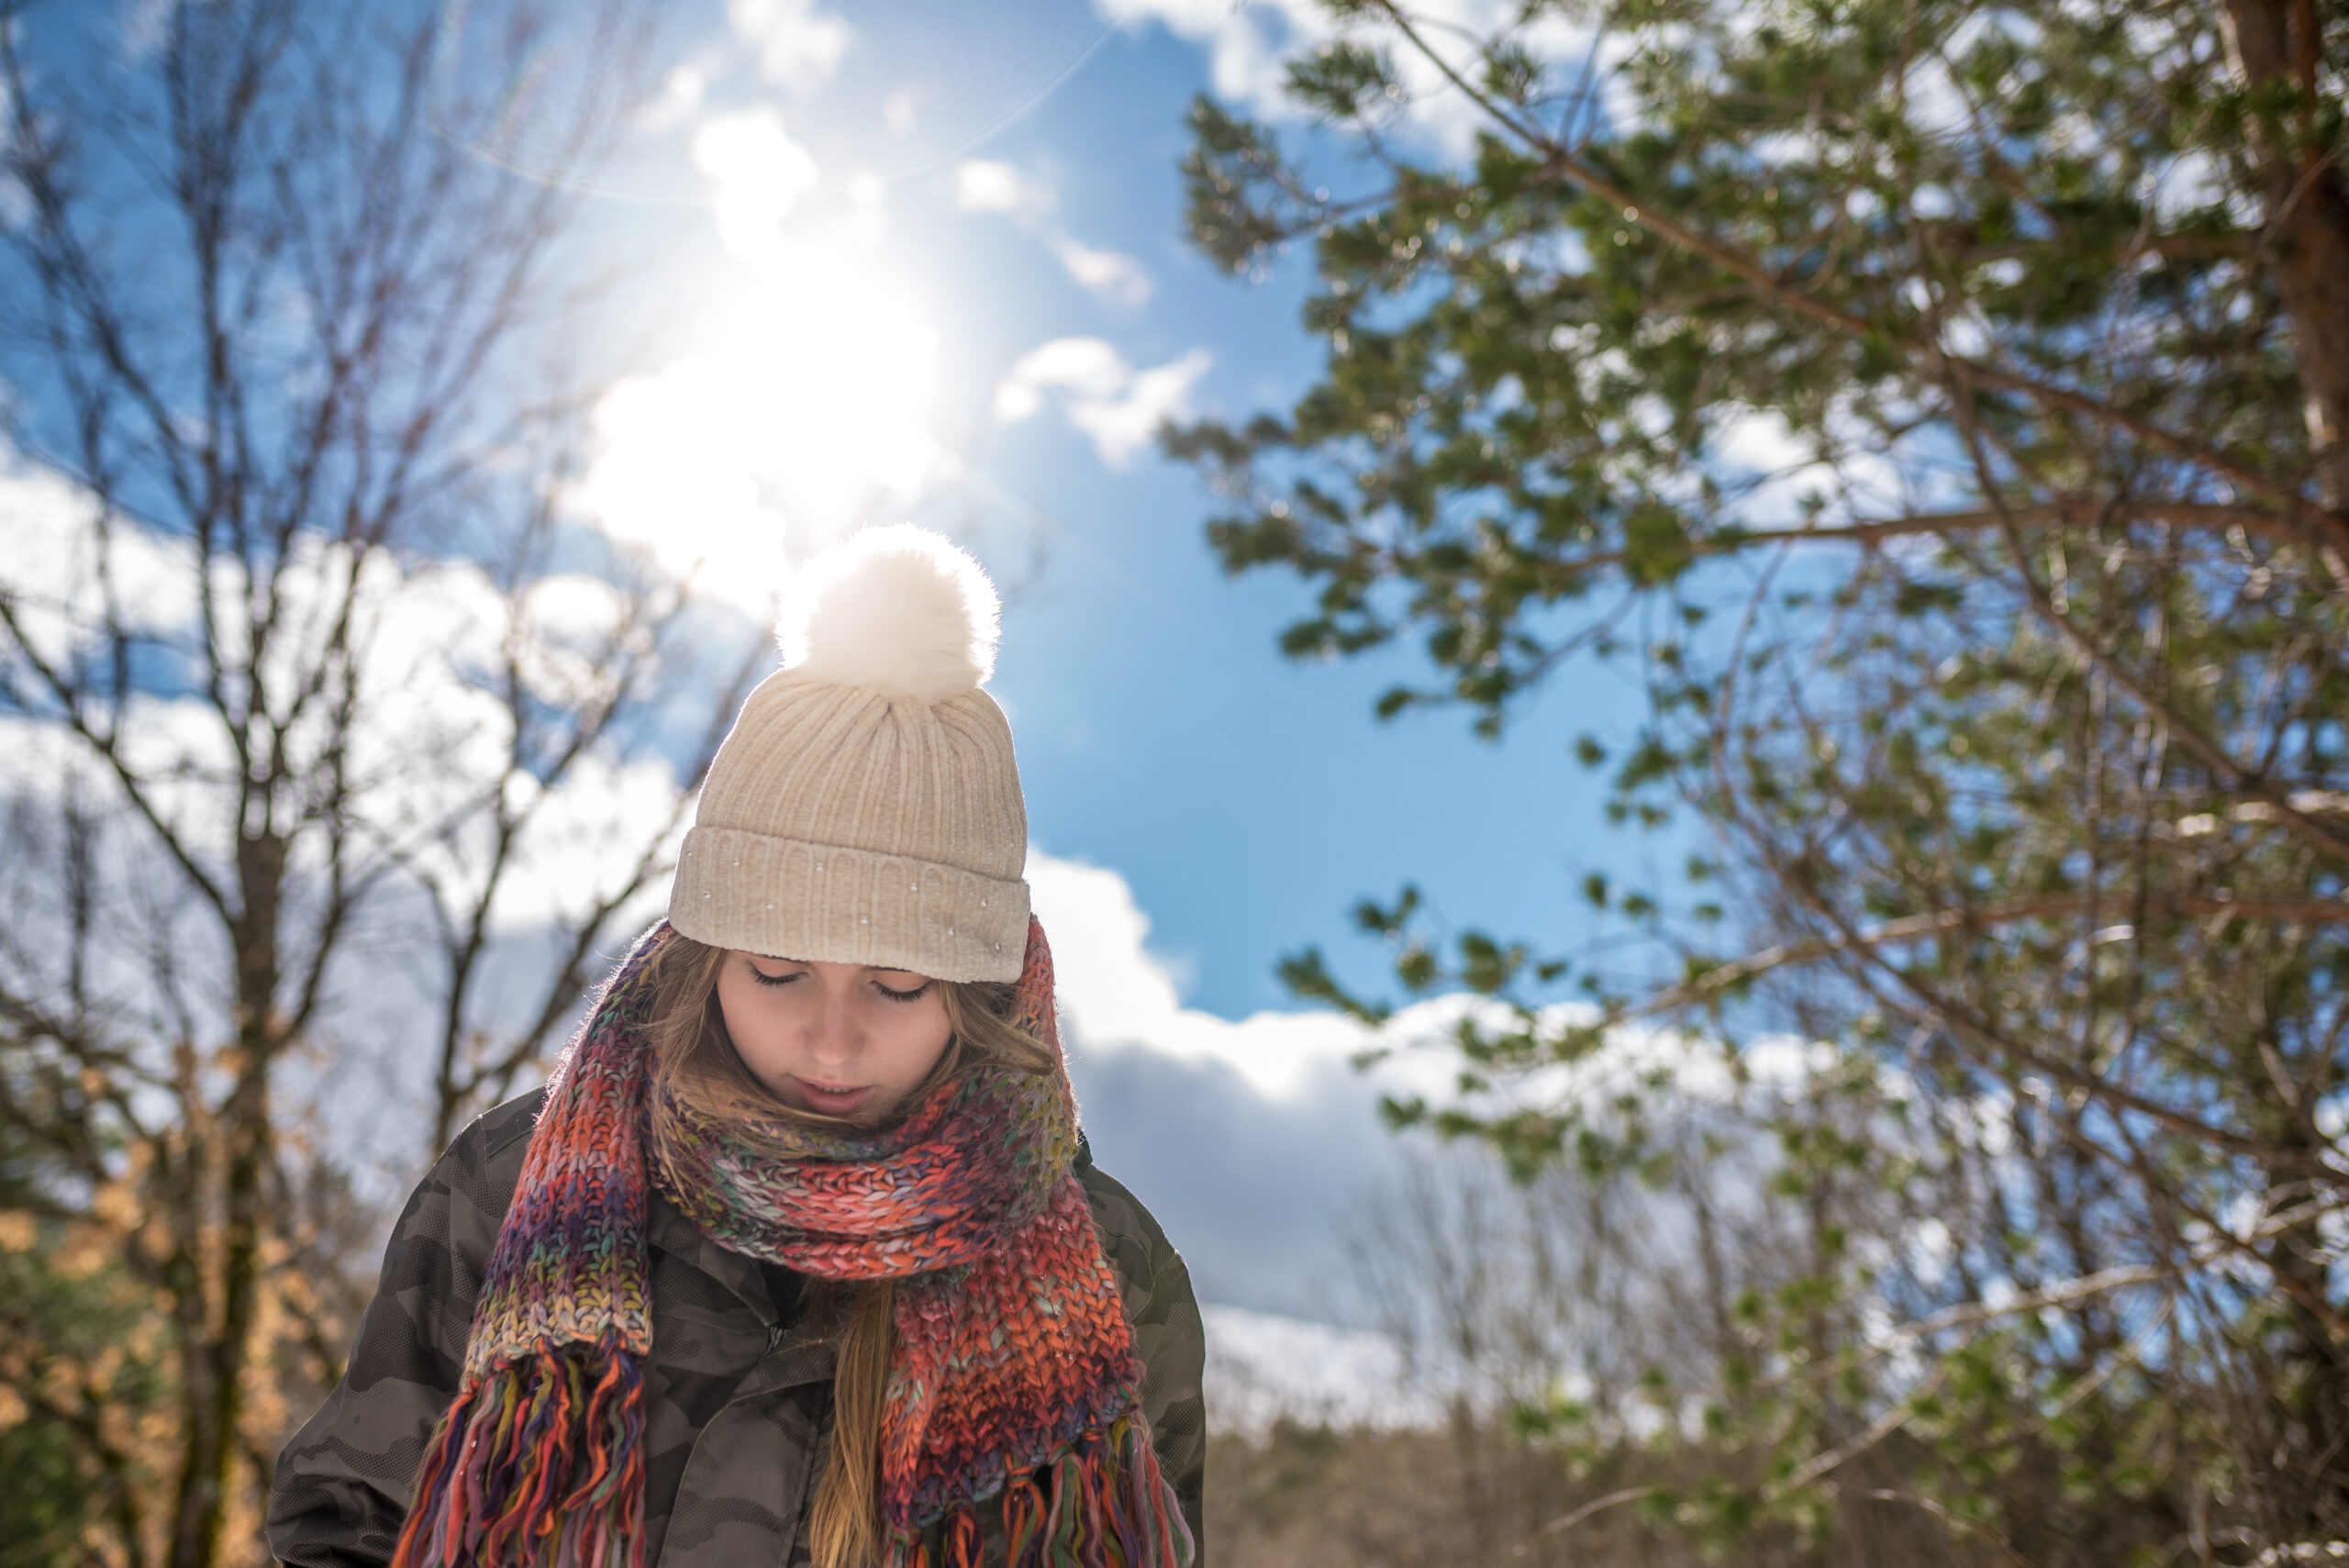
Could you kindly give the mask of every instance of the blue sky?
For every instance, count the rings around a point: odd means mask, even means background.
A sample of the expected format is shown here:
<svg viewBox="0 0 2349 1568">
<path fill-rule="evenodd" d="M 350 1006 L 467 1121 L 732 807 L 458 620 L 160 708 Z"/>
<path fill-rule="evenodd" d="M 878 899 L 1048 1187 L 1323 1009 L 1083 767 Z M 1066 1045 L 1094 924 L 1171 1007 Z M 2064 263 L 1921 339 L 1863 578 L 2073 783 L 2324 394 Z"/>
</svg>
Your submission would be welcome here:
<svg viewBox="0 0 2349 1568">
<path fill-rule="evenodd" d="M 1211 50 L 1149 19 L 1112 25 L 1076 6 L 1040 7 L 1026 57 L 996 61 L 955 87 L 934 136 L 913 107 L 897 137 L 868 122 L 920 7 L 854 8 L 830 71 L 796 87 L 755 68 L 763 34 L 826 28 L 821 8 L 737 4 L 734 23 L 685 48 L 697 96 L 639 142 L 622 184 L 659 169 L 690 190 L 681 154 L 711 120 L 769 111 L 816 167 L 781 228 L 821 225 L 862 172 L 902 158 L 930 166 L 863 184 L 882 237 L 867 247 L 937 337 L 933 427 L 958 473 L 926 483 L 908 509 L 970 531 L 980 555 L 1017 589 L 994 689 L 1012 715 L 1038 848 L 1120 873 L 1152 922 L 1152 948 L 1182 978 L 1190 1005 L 1228 1017 L 1291 1005 L 1272 973 L 1279 953 L 1318 940 L 1364 980 L 1376 974 L 1376 950 L 1352 934 L 1344 914 L 1354 899 L 1419 881 L 1441 917 L 1569 945 L 1589 929 L 1573 887 L 1594 867 L 1621 876 L 1665 861 L 1663 845 L 1605 828 L 1598 780 L 1572 762 L 1567 743 L 1580 728 L 1621 732 L 1638 711 L 1623 676 L 1579 672 L 1527 708 L 1501 744 L 1476 742 L 1460 713 L 1430 712 L 1382 726 L 1368 710 L 1386 684 L 1422 673 L 1413 652 L 1349 664 L 1296 665 L 1278 657 L 1273 639 L 1305 600 L 1291 579 L 1225 579 L 1202 537 L 1210 500 L 1191 471 L 1164 463 L 1141 436 L 1152 410 L 1241 412 L 1283 404 L 1310 383 L 1319 350 L 1297 324 L 1302 256 L 1257 284 L 1223 278 L 1181 241 L 1179 171 L 1186 105 L 1211 79 Z M 1091 395 L 1128 428 L 1097 439 L 1072 419 L 1085 388 L 1041 382 L 1028 417 L 1002 420 L 1006 384 L 1033 350 L 1076 340 L 1095 356 L 1064 377 L 1166 374 L 1187 384 L 1160 406 L 1133 385 Z M 616 202 L 623 222 L 657 215 L 666 276 L 725 266 L 706 210 Z M 974 145 L 964 140 L 1088 47 L 1091 54 L 1027 112 Z M 1085 255 L 1111 276 L 1080 282 Z M 1277 16 L 1247 19 L 1277 38 Z"/>
<path fill-rule="evenodd" d="M 1263 110 L 1283 51 L 1314 26 L 1311 0 L 1100 0 L 984 10 L 963 5 L 717 0 L 671 14 L 652 102 L 582 210 L 578 262 L 622 271 L 580 347 L 608 368 L 571 516 L 705 590 L 711 626 L 758 638 L 793 562 L 860 522 L 914 517 L 963 537 L 1010 593 L 994 690 L 1013 720 L 1031 821 L 1030 879 L 1058 956 L 1073 1071 L 1097 1155 L 1160 1215 L 1210 1302 L 1342 1320 L 1363 1316 L 1344 1290 L 1343 1224 L 1395 1171 L 1397 1146 L 1375 1123 L 1376 1086 L 1346 1065 L 1364 1036 L 1287 995 L 1273 974 L 1281 954 L 1318 942 L 1353 979 L 1378 987 L 1381 952 L 1350 929 L 1352 903 L 1417 881 L 1436 917 L 1570 950 L 1594 933 L 1575 889 L 1586 871 L 1656 883 L 1688 846 L 1609 828 L 1598 780 L 1571 759 L 1575 733 L 1624 734 L 1639 712 L 1624 673 L 1576 669 L 1553 681 L 1497 745 L 1475 740 L 1459 712 L 1373 720 L 1376 694 L 1423 671 L 1411 650 L 1339 665 L 1284 662 L 1274 640 L 1305 599 L 1287 578 L 1224 579 L 1202 537 L 1211 502 L 1191 472 L 1161 462 L 1148 436 L 1158 417 L 1281 406 L 1312 382 L 1319 350 L 1297 324 L 1301 257 L 1259 284 L 1224 279 L 1182 243 L 1179 170 L 1187 104 L 1205 86 Z M 467 562 L 411 573 L 380 640 L 449 677 L 503 613 Z M 69 483 L 9 453 L 0 468 L 0 515 L 34 564 L 64 562 L 85 521 Z M 656 834 L 676 788 L 662 755 L 605 758 L 570 790 L 581 843 L 607 819 Z M 363 985 L 352 996 L 390 1046 L 382 1080 L 340 1061 L 395 1181 L 413 1180 L 408 1135 L 376 1112 L 398 1074 L 400 1012 Z M 506 930 L 520 933 L 600 876 L 557 832 L 537 871 L 505 883 Z M 121 539 L 152 583 L 177 582 L 184 545 L 158 535 Z M 443 721 L 463 689 L 393 679 L 391 706 Z M 79 46 L 149 50 L 136 5 L 111 42 L 103 13 L 76 15 Z M 1440 103 L 1404 128 L 1437 146 L 1459 144 Z M 563 600 L 591 621 L 598 598 L 572 569 Z M 1443 1084 L 1439 1052 L 1404 1071 L 1414 1087 Z M 163 593 L 144 610 L 161 624 L 192 612 Z M 1428 1030 L 1456 1016 L 1441 1000 L 1415 1018 Z M 157 730 L 201 722 L 162 703 Z M 1455 0 L 1469 23 L 1498 0 Z M 497 157 L 530 177 L 527 145 Z"/>
<path fill-rule="evenodd" d="M 844 406 L 888 425 L 906 400 L 852 328 L 824 359 L 840 323 L 807 302 L 890 317 L 876 344 L 918 322 L 935 366 L 919 421 L 930 453 L 919 479 L 861 501 L 858 517 L 915 516 L 959 531 L 1012 591 L 994 691 L 1011 715 L 1030 808 L 1039 906 L 1056 939 L 1078 1088 L 1099 1157 L 1160 1214 L 1210 1301 L 1343 1320 L 1361 1317 L 1343 1283 L 1345 1225 L 1394 1173 L 1397 1146 L 1375 1121 L 1375 1090 L 1343 1063 L 1360 1038 L 1299 1007 L 1273 975 L 1280 954 L 1317 941 L 1356 980 L 1380 980 L 1380 951 L 1350 929 L 1353 901 L 1419 883 L 1437 917 L 1571 948 L 1593 934 L 1576 888 L 1587 870 L 1653 882 L 1688 846 L 1608 828 L 1598 780 L 1571 759 L 1575 733 L 1623 734 L 1639 712 L 1625 674 L 1575 670 L 1525 708 L 1499 744 L 1475 740 L 1463 714 L 1434 711 L 1380 725 L 1369 710 L 1380 689 L 1422 672 L 1410 650 L 1353 663 L 1297 665 L 1277 655 L 1274 638 L 1305 600 L 1290 579 L 1226 580 L 1202 537 L 1211 502 L 1191 471 L 1163 463 L 1145 437 L 1157 416 L 1280 406 L 1311 383 L 1319 350 L 1297 325 L 1303 257 L 1253 284 L 1222 277 L 1182 242 L 1179 165 L 1188 102 L 1211 82 L 1264 109 L 1284 36 L 1307 9 L 1121 0 L 1122 23 L 1069 5 L 1024 12 L 1030 32 L 985 54 L 966 12 L 742 0 L 684 43 L 668 105 L 614 178 L 677 195 L 678 206 L 607 200 L 589 218 L 640 245 L 684 341 L 716 355 L 781 293 L 807 313 L 767 340 L 774 357 L 820 366 L 816 401 L 796 384 L 763 394 L 840 428 L 805 460 L 866 439 Z M 646 535 L 673 549 L 679 484 L 662 468 Z M 1084 63 L 1008 124 L 970 142 L 1076 55 Z M 854 256 L 846 272 L 792 272 L 791 251 Z M 778 486 L 802 484 L 760 430 L 751 437 Z M 952 15 L 960 32 L 916 49 L 927 18 Z M 890 110 L 895 71 L 932 87 Z M 841 523 L 789 517 L 809 544 Z M 715 550 L 763 526 L 750 513 Z"/>
</svg>

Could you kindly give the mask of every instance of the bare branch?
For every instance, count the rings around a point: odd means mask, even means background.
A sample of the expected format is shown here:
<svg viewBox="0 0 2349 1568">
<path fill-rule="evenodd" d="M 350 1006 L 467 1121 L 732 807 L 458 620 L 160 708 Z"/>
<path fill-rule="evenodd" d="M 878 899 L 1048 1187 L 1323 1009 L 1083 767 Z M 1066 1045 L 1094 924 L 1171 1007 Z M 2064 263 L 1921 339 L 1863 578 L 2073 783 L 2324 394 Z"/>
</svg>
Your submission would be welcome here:
<svg viewBox="0 0 2349 1568">
<path fill-rule="evenodd" d="M 2214 895 L 2176 895 L 2142 890 L 2067 895 L 1993 906 L 1970 906 L 1908 917 L 1845 934 L 1773 946 L 1709 969 L 1696 977 L 1608 1016 L 1609 1024 L 1654 1017 L 1713 1000 L 1737 985 L 1778 969 L 1817 962 L 1839 954 L 1956 932 L 1968 932 L 2026 920 L 2056 919 L 2126 904 L 2155 913 L 2349 926 L 2349 901 L 2313 896 L 2299 897 L 2247 896 L 2240 900 Z"/>
</svg>

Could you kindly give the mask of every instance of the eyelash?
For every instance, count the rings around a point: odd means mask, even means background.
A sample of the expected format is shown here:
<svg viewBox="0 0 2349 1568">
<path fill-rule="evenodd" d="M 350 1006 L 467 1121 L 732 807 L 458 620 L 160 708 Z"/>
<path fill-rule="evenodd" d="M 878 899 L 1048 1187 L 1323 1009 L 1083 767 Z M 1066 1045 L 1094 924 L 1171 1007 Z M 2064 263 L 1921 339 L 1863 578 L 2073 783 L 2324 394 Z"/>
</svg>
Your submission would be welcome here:
<svg viewBox="0 0 2349 1568">
<path fill-rule="evenodd" d="M 930 991 L 932 982 L 927 982 L 910 990 L 901 991 L 891 988 L 875 981 L 873 988 L 887 1000 L 901 1004 L 909 1004 L 918 1000 Z M 778 987 L 791 984 L 799 979 L 803 972 L 793 972 L 781 974 L 771 975 L 751 965 L 751 970 L 755 982 L 763 986 Z"/>
</svg>

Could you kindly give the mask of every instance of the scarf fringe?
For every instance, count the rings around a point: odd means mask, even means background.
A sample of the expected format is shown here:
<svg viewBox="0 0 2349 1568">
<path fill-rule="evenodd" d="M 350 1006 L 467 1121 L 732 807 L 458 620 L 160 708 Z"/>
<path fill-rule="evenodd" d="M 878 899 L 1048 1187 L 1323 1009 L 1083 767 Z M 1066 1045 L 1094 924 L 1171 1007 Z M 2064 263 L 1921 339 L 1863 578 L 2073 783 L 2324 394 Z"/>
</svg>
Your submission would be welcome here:
<svg viewBox="0 0 2349 1568">
<path fill-rule="evenodd" d="M 1107 1433 L 1082 1438 L 1043 1466 L 1015 1479 L 1004 1491 L 1001 1507 L 1009 1568 L 1190 1568 L 1197 1551 L 1171 1485 L 1163 1479 L 1145 1423 L 1129 1417 L 1119 1419 Z M 892 1531 L 883 1568 L 982 1568 L 983 1537 L 975 1507 L 963 1504 L 946 1516 L 934 1558 L 925 1532 L 899 1528 Z M 1049 1490 L 1039 1479 L 1050 1474 Z"/>
<path fill-rule="evenodd" d="M 603 1341 L 525 1357 L 469 1383 L 445 1415 L 419 1468 L 413 1504 L 391 1563 L 395 1568 L 643 1568 L 641 1377 L 634 1358 L 608 1335 Z"/>
</svg>

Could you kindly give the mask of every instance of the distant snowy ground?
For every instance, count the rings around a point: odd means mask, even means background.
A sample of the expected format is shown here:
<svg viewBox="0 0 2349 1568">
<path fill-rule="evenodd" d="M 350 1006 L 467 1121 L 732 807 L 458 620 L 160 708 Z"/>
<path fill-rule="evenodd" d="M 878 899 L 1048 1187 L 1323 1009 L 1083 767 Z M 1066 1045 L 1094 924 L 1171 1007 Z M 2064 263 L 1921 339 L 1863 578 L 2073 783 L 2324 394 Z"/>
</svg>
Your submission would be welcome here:
<svg viewBox="0 0 2349 1568">
<path fill-rule="evenodd" d="M 1207 1340 L 1206 1393 L 1211 1427 L 1219 1430 L 1259 1435 L 1280 1418 L 1336 1427 L 1398 1428 L 1436 1423 L 1442 1418 L 1440 1401 L 1431 1388 L 1408 1377 L 1402 1347 L 1386 1334 L 1229 1306 L 1210 1305 L 1202 1307 Z"/>
</svg>

